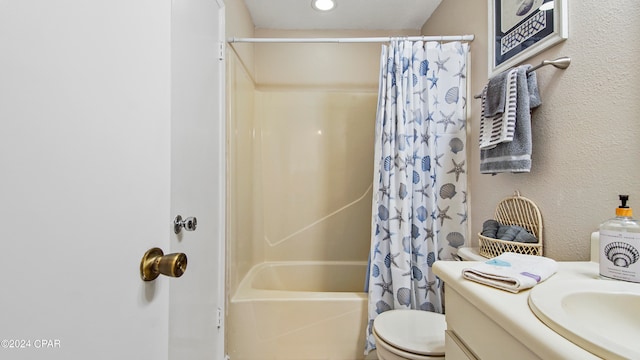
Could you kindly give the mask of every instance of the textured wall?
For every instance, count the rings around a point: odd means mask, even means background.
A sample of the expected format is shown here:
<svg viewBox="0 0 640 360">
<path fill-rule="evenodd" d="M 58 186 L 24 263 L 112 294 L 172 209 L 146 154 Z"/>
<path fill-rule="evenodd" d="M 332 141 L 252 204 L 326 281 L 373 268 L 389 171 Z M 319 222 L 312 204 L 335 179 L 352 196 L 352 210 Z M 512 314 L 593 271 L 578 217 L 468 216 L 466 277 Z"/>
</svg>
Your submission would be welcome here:
<svg viewBox="0 0 640 360">
<path fill-rule="evenodd" d="M 497 202 L 517 190 L 537 203 L 542 213 L 544 225 L 545 254 L 558 260 L 585 260 L 589 258 L 589 236 L 603 220 L 613 217 L 618 193 L 629 193 L 631 204 L 640 216 L 640 122 L 637 117 L 640 110 L 640 2 L 633 0 L 610 2 L 588 0 L 584 1 L 569 1 L 569 39 L 524 63 L 537 64 L 546 59 L 568 56 L 572 58 L 572 65 L 565 71 L 547 67 L 537 71 L 543 105 L 532 113 L 533 149 L 532 173 L 516 174 L 483 175 L 479 173 L 479 148 L 472 147 L 468 164 L 470 191 L 472 233 L 480 231 L 483 221 L 492 217 Z M 473 33 L 476 37 L 472 44 L 472 66 L 471 87 L 473 95 L 479 93 L 487 80 L 487 1 L 448 0 L 443 2 L 423 28 L 423 34 L 450 34 Z M 478 100 L 472 100 L 470 144 L 477 142 L 480 107 Z"/>
</svg>

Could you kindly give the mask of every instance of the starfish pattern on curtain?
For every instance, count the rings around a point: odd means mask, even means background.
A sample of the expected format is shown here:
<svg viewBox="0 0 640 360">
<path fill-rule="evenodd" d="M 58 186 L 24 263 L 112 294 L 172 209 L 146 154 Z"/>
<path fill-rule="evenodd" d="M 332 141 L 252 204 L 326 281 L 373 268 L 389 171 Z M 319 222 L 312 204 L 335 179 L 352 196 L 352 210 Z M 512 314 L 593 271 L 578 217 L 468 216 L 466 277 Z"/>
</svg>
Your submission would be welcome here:
<svg viewBox="0 0 640 360">
<path fill-rule="evenodd" d="M 415 309 L 443 313 L 443 284 L 433 273 L 431 267 L 436 260 L 453 260 L 459 247 L 465 243 L 467 236 L 467 181 L 466 162 L 467 70 L 468 44 L 459 42 L 448 43 L 395 40 L 382 48 L 380 79 L 376 125 L 372 214 L 372 235 L 367 284 L 369 297 L 366 353 L 375 348 L 372 332 L 373 321 L 378 314 L 391 309 Z"/>
</svg>

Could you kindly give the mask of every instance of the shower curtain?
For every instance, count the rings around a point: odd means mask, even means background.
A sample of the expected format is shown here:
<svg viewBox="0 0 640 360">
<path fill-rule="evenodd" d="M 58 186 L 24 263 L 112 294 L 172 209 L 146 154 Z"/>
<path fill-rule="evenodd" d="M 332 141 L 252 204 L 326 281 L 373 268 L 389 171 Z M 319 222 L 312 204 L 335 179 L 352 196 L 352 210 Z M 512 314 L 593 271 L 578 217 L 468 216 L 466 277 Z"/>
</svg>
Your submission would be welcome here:
<svg viewBox="0 0 640 360">
<path fill-rule="evenodd" d="M 372 235 L 367 284 L 369 318 L 365 354 L 376 347 L 372 334 L 373 321 L 378 314 L 391 309 L 415 309 L 443 313 L 443 284 L 433 273 L 431 267 L 436 260 L 452 260 L 467 237 L 466 114 L 467 96 L 466 79 L 468 44 L 457 42 L 445 43 L 395 40 L 382 48 L 380 79 L 376 125 L 372 218 Z"/>
</svg>

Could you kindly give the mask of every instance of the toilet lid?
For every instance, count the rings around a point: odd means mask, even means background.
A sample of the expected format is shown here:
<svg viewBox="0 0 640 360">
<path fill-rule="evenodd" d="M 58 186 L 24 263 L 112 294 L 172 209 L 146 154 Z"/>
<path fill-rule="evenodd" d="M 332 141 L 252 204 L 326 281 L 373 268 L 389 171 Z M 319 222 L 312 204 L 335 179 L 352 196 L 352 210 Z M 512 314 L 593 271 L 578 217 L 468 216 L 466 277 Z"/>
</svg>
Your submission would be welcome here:
<svg viewBox="0 0 640 360">
<path fill-rule="evenodd" d="M 417 310 L 392 310 L 384 312 L 376 317 L 373 327 L 376 333 L 382 340 L 395 347 L 408 352 L 424 355 L 442 356 L 445 352 L 445 333 L 446 327 L 445 316 L 442 314 Z"/>
</svg>

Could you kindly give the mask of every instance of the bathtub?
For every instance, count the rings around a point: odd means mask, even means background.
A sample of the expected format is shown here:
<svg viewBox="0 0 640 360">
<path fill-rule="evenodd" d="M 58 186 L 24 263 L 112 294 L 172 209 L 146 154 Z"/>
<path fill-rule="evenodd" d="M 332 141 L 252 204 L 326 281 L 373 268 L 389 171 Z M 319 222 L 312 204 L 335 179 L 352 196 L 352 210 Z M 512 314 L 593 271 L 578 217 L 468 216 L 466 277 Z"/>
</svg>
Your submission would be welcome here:
<svg viewBox="0 0 640 360">
<path fill-rule="evenodd" d="M 232 360 L 311 360 L 322 359 L 340 360 L 377 359 L 373 353 L 365 359 L 363 354 L 367 317 L 367 295 L 363 291 L 367 262 L 268 262 L 254 266 L 240 283 L 228 306 L 227 327 L 227 351 Z"/>
</svg>

